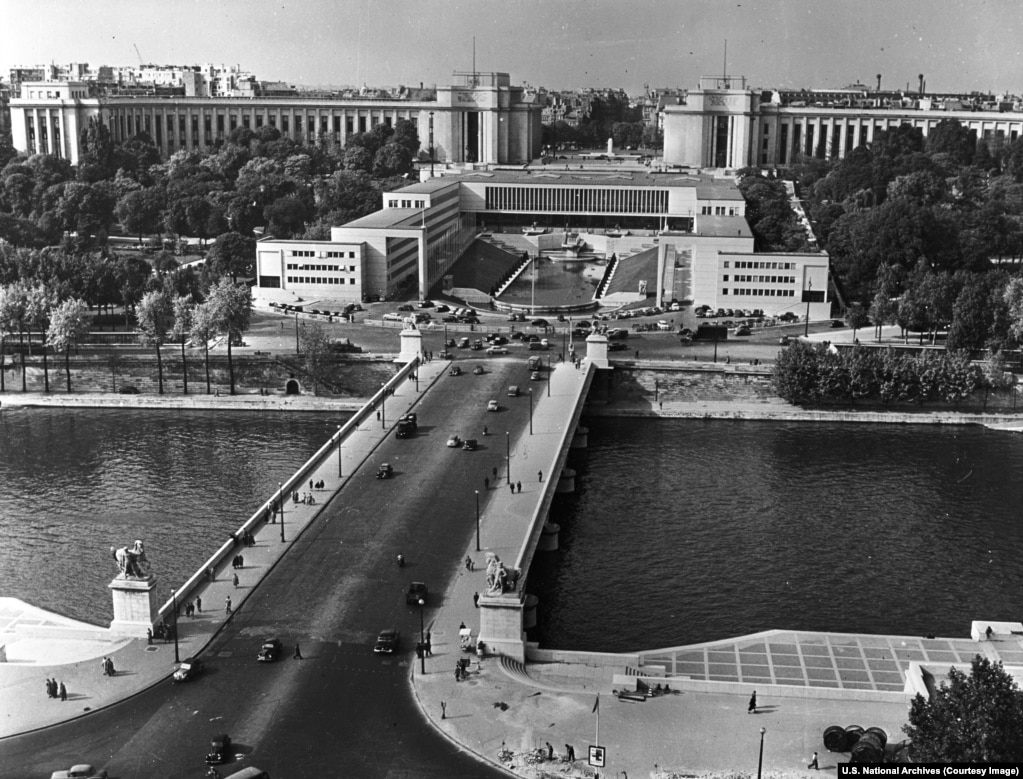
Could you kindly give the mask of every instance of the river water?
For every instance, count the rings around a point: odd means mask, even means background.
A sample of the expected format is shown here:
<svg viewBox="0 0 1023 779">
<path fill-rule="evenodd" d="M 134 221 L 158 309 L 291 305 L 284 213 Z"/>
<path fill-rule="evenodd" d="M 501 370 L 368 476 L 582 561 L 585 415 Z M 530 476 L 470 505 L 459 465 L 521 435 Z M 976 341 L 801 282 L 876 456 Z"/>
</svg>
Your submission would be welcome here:
<svg viewBox="0 0 1023 779">
<path fill-rule="evenodd" d="M 590 419 L 590 447 L 578 462 L 577 493 L 556 502 L 554 519 L 562 525 L 559 553 L 538 555 L 527 584 L 541 599 L 537 637 L 545 647 L 621 652 L 704 641 L 773 628 L 947 636 L 968 636 L 970 620 L 1020 620 L 1023 585 L 1023 483 L 1023 436 L 962 427 L 610 419 Z M 107 624 L 113 615 L 107 584 L 117 571 L 108 549 L 142 538 L 159 575 L 161 600 L 184 579 L 337 429 L 339 415 L 311 413 L 26 409 L 0 412 L 0 589 L 0 593 L 93 623 Z"/>
<path fill-rule="evenodd" d="M 1023 510 L 1023 435 L 964 427 L 612 419 L 589 419 L 589 449 L 578 463 L 577 494 L 557 504 L 554 520 L 562 525 L 559 553 L 537 556 L 527 587 L 541 598 L 536 636 L 545 647 L 602 651 L 632 651 L 725 638 L 773 628 L 914 635 L 969 636 L 971 620 L 1023 620 Z"/>
<path fill-rule="evenodd" d="M 239 412 L 48 409 L 5 409 L 0 415 L 0 539 L 0 596 L 17 597 L 41 607 L 96 624 L 108 624 L 113 617 L 108 583 L 118 571 L 109 550 L 142 539 L 157 574 L 159 603 L 170 597 L 171 586 L 182 584 L 273 492 L 305 462 L 350 415 L 315 413 Z"/>
</svg>

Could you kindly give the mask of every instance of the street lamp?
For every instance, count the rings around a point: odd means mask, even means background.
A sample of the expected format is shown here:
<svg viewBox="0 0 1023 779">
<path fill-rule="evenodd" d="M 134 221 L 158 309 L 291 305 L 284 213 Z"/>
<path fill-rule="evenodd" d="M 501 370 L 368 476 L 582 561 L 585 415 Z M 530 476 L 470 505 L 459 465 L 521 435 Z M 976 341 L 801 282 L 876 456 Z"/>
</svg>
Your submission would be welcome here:
<svg viewBox="0 0 1023 779">
<path fill-rule="evenodd" d="M 295 313 L 295 327 L 296 349 L 296 354 L 300 353 L 299 330 L 299 314 L 297 310 Z"/>
<path fill-rule="evenodd" d="M 426 648 L 424 632 L 424 614 L 425 600 L 421 598 L 417 601 L 420 607 L 421 625 L 420 648 L 421 670 L 421 674 L 425 676 L 425 664 Z"/>
<path fill-rule="evenodd" d="M 479 499 L 479 491 L 475 490 L 476 508 L 476 548 L 477 552 L 481 551 L 480 540 L 480 522 Z"/>
<path fill-rule="evenodd" d="M 532 413 L 533 405 L 532 401 L 533 397 L 533 391 L 530 387 L 528 391 L 529 401 L 529 432 L 531 436 L 533 433 L 533 417 Z"/>
<path fill-rule="evenodd" d="M 176 598 L 176 590 L 172 589 L 172 606 L 174 614 L 174 623 L 173 627 L 174 637 L 175 659 L 175 664 L 180 662 L 179 654 L 178 633 L 178 610 Z"/>
<path fill-rule="evenodd" d="M 552 371 L 550 354 L 548 357 L 548 362 L 547 385 L 547 396 L 550 397 L 551 395 L 551 375 Z"/>
<path fill-rule="evenodd" d="M 385 404 L 387 392 L 386 384 L 382 384 L 381 407 L 381 415 L 382 429 L 386 429 L 386 415 Z"/>
<path fill-rule="evenodd" d="M 338 433 L 338 475 L 340 479 L 342 476 L 342 440 L 341 435 L 342 425 L 337 425 Z"/>
<path fill-rule="evenodd" d="M 283 500 L 282 489 L 282 485 L 279 481 L 280 524 L 281 538 L 282 544 L 285 540 L 284 529 L 284 509 L 285 503 Z"/>
<path fill-rule="evenodd" d="M 510 431 L 506 431 L 506 467 L 507 483 L 511 485 L 510 462 Z"/>
<path fill-rule="evenodd" d="M 760 743 L 758 765 L 757 779 L 761 779 L 763 758 L 763 754 L 764 736 L 766 732 L 766 728 L 762 727 L 760 730 Z"/>
<path fill-rule="evenodd" d="M 435 156 L 434 137 L 434 112 L 429 112 L 429 136 L 430 158 L 430 175 L 432 179 L 434 176 L 434 160 Z"/>
</svg>

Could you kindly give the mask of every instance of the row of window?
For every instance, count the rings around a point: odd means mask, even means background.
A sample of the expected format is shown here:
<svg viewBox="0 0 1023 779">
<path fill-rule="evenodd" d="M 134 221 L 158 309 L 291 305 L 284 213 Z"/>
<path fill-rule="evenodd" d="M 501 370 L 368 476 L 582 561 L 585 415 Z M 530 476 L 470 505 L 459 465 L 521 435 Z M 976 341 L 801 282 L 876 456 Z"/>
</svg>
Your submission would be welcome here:
<svg viewBox="0 0 1023 779">
<path fill-rule="evenodd" d="M 287 256 L 296 257 L 308 257 L 335 258 L 342 259 L 347 256 L 350 259 L 356 259 L 356 251 L 333 251 L 299 250 L 287 250 Z"/>
<path fill-rule="evenodd" d="M 290 284 L 331 284 L 342 285 L 346 283 L 353 285 L 358 283 L 357 278 L 351 278 L 347 279 L 343 278 L 319 277 L 288 276 L 286 281 Z"/>
<path fill-rule="evenodd" d="M 745 282 L 746 283 L 789 283 L 794 284 L 797 279 L 793 276 L 758 276 L 743 274 L 735 274 L 733 281 L 737 283 Z M 729 274 L 724 274 L 722 280 L 726 282 L 729 281 Z"/>
<path fill-rule="evenodd" d="M 770 289 L 758 289 L 736 288 L 732 290 L 732 294 L 736 296 L 759 297 L 794 297 L 796 290 Z M 724 288 L 720 291 L 723 296 L 729 295 L 729 288 Z"/>
<path fill-rule="evenodd" d="M 742 215 L 739 209 L 735 207 L 715 206 L 701 206 L 701 215 L 715 215 L 720 216 L 727 215 L 731 216 Z"/>
<path fill-rule="evenodd" d="M 795 270 L 796 266 L 795 262 L 759 261 L 734 261 L 734 268 L 738 269 L 791 270 Z M 723 268 L 730 268 L 730 261 L 723 261 Z"/>
<path fill-rule="evenodd" d="M 388 200 L 387 205 L 388 208 L 402 208 L 406 209 L 411 208 L 417 208 L 421 209 L 426 207 L 425 200 L 418 200 L 400 199 L 393 198 Z"/>
<path fill-rule="evenodd" d="M 594 189 L 567 187 L 543 187 L 487 186 L 485 192 L 485 209 L 490 210 L 520 211 L 548 213 L 602 213 L 625 214 L 667 214 L 669 193 L 665 190 L 604 188 Z"/>
<path fill-rule="evenodd" d="M 328 272 L 332 271 L 337 272 L 356 272 L 356 265 L 351 265 L 347 266 L 341 265 L 316 265 L 289 263 L 285 266 L 287 270 L 300 270 L 309 271 Z"/>
</svg>

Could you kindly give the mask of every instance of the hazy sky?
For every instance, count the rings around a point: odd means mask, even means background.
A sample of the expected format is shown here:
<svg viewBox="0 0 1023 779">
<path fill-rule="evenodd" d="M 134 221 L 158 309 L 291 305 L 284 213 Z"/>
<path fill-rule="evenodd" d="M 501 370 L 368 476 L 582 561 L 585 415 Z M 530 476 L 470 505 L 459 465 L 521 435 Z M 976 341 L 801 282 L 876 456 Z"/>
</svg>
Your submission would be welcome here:
<svg viewBox="0 0 1023 779">
<path fill-rule="evenodd" d="M 6 79 L 8 67 L 43 63 L 138 64 L 136 45 L 145 63 L 178 64 L 240 64 L 261 78 L 303 84 L 450 84 L 453 70 L 472 70 L 475 35 L 477 70 L 510 72 L 513 82 L 553 87 L 616 86 L 638 93 L 644 85 L 692 87 L 700 75 L 722 73 L 727 38 L 727 69 L 731 75 L 746 75 L 754 87 L 840 87 L 858 80 L 871 86 L 882 73 L 882 88 L 916 87 L 919 73 L 924 73 L 929 91 L 968 91 L 1023 92 L 1023 0 L 623 0 L 43 0 L 0 0 L 0 67 Z"/>
</svg>

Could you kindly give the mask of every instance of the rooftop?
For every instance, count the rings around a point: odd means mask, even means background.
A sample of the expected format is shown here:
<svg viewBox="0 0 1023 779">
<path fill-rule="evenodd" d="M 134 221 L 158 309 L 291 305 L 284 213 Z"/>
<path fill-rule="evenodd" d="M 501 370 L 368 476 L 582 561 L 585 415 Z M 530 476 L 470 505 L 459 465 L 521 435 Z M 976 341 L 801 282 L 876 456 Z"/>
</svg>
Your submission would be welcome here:
<svg viewBox="0 0 1023 779">
<path fill-rule="evenodd" d="M 423 218 L 424 209 L 414 208 L 386 208 L 344 224 L 344 228 L 374 228 L 378 229 L 395 228 L 413 228 L 418 227 Z"/>
</svg>

